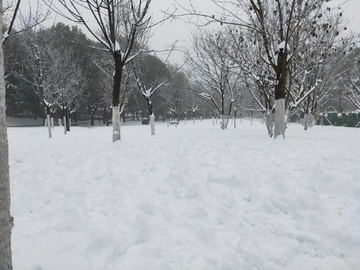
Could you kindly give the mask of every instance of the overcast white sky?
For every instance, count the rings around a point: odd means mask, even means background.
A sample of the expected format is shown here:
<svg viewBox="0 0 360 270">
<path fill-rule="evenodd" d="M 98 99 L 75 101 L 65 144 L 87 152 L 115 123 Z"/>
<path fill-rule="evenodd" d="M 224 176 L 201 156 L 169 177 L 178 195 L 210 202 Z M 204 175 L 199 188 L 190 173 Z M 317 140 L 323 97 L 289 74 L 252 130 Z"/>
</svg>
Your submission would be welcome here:
<svg viewBox="0 0 360 270">
<path fill-rule="evenodd" d="M 167 21 L 161 25 L 157 26 L 154 30 L 153 36 L 150 42 L 151 49 L 158 50 L 162 50 L 174 43 L 177 39 L 179 41 L 176 45 L 186 47 L 189 43 L 189 38 L 194 27 L 180 20 L 174 21 Z M 348 28 L 359 33 L 360 33 L 360 0 L 329 0 L 331 1 L 325 4 L 331 7 L 345 3 L 342 7 L 346 10 L 344 13 L 351 21 Z M 151 9 L 154 18 L 162 18 L 162 13 L 159 11 L 164 11 L 168 10 L 170 11 L 174 10 L 175 0 L 152 0 Z M 205 13 L 212 14 L 216 13 L 215 7 L 210 0 L 192 0 L 193 5 L 198 9 Z M 24 13 L 27 10 L 30 2 L 34 5 L 35 0 L 22 0 L 22 9 Z M 180 53 L 176 53 L 171 60 L 179 64 L 183 61 Z M 62 21 L 65 23 L 72 24 L 57 16 L 53 15 L 52 23 L 55 17 L 57 21 Z M 181 4 L 188 5 L 189 0 L 178 0 Z M 88 34 L 85 29 L 84 28 L 84 33 Z"/>
</svg>

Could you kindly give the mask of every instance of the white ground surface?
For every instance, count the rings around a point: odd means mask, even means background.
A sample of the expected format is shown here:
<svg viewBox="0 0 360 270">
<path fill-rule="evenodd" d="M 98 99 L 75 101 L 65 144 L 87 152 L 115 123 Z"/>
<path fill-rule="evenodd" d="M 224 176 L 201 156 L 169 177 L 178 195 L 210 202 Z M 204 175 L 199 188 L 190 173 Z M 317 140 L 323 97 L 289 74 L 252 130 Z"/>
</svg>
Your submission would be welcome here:
<svg viewBox="0 0 360 270">
<path fill-rule="evenodd" d="M 157 123 L 155 136 L 150 137 L 150 126 L 126 125 L 122 127 L 122 141 L 111 143 L 112 127 L 75 127 L 65 136 L 61 127 L 54 127 L 52 139 L 47 138 L 47 129 L 42 127 L 8 128 L 10 148 L 10 167 L 12 202 L 11 210 L 15 223 L 12 233 L 13 264 L 15 270 L 73 270 L 123 269 L 140 270 L 145 269 L 168 270 L 172 269 L 297 270 L 355 270 L 360 268 L 360 129 L 333 127 L 315 127 L 305 132 L 299 125 L 293 124 L 288 127 L 286 141 L 267 138 L 266 127 L 257 122 L 251 127 L 249 121 L 238 122 L 235 130 L 230 123 L 225 132 L 208 120 L 201 122 L 181 122 L 178 127 Z"/>
</svg>

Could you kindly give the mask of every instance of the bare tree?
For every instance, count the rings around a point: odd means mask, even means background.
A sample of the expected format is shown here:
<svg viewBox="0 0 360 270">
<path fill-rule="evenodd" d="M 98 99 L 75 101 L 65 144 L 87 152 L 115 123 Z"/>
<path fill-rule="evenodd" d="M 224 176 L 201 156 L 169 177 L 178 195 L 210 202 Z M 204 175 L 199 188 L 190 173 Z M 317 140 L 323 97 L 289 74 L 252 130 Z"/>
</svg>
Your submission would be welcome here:
<svg viewBox="0 0 360 270">
<path fill-rule="evenodd" d="M 71 105 L 75 110 L 76 106 L 75 100 L 80 96 L 82 87 L 81 86 L 83 78 L 83 71 L 71 48 L 60 42 L 53 35 L 50 30 L 32 28 L 21 34 L 22 45 L 27 57 L 23 60 L 25 67 L 22 73 L 18 73 L 17 76 L 28 82 L 40 99 L 44 107 L 47 117 L 48 127 L 50 122 L 50 118 L 59 107 L 65 112 L 71 112 Z M 67 126 L 67 130 L 69 130 L 68 116 L 66 118 Z M 49 137 L 51 137 L 51 130 L 49 127 Z"/>
<path fill-rule="evenodd" d="M 197 86 L 195 90 L 197 89 L 199 95 L 213 105 L 221 116 L 221 128 L 226 129 L 232 111 L 232 107 L 237 101 L 240 95 L 240 88 L 241 76 L 239 71 L 228 56 L 227 37 L 220 31 L 216 31 L 215 34 L 208 33 L 204 33 L 194 36 L 192 53 L 189 53 L 189 66 L 192 71 L 194 81 Z"/>
<path fill-rule="evenodd" d="M 133 69 L 133 76 L 139 91 L 146 101 L 149 117 L 150 119 L 151 135 L 155 135 L 155 127 L 154 123 L 155 117 L 153 111 L 153 103 L 152 96 L 166 83 L 169 78 L 168 73 L 166 68 L 166 64 L 156 57 L 154 56 L 148 55 L 143 57 L 138 61 L 134 62 Z"/>
<path fill-rule="evenodd" d="M 70 20 L 83 24 L 89 31 L 104 47 L 113 56 L 113 66 L 114 70 L 113 77 L 112 103 L 113 117 L 113 141 L 120 140 L 120 114 L 123 108 L 120 108 L 120 93 L 124 67 L 135 57 L 145 49 L 143 39 L 147 38 L 150 20 L 148 13 L 151 0 L 140 1 L 132 0 L 109 0 L 105 1 L 95 0 L 57 0 L 67 11 L 66 15 L 54 6 L 54 10 Z M 95 29 L 89 21 L 96 22 L 98 29 Z M 83 16 L 83 14 L 90 14 L 90 20 Z M 99 28 L 101 34 L 96 34 Z"/>
<path fill-rule="evenodd" d="M 346 61 L 346 66 L 347 68 L 345 73 L 344 80 L 342 85 L 345 89 L 345 90 L 342 96 L 343 96 L 345 100 L 346 100 L 358 110 L 360 110 L 360 49 L 356 48 L 348 57 L 348 61 Z"/>
<path fill-rule="evenodd" d="M 37 8 L 35 12 L 35 14 L 31 15 L 33 18 L 32 24 L 28 25 L 24 28 L 22 27 L 17 30 L 15 28 L 15 21 L 18 16 L 17 16 L 20 11 L 20 6 L 21 0 L 16 0 L 15 3 L 14 7 L 11 5 L 4 8 L 3 12 L 8 12 L 12 13 L 11 19 L 10 20 L 7 25 L 7 29 L 5 31 L 3 35 L 3 39 L 2 40 L 3 44 L 12 36 L 25 31 L 31 28 L 41 24 L 45 21 L 46 21 L 50 14 L 50 9 L 49 9 L 44 13 L 41 12 L 39 1 L 36 2 L 37 6 Z M 30 14 L 32 14 L 31 9 L 30 7 Z M 22 17 L 21 13 L 19 17 Z"/>
</svg>

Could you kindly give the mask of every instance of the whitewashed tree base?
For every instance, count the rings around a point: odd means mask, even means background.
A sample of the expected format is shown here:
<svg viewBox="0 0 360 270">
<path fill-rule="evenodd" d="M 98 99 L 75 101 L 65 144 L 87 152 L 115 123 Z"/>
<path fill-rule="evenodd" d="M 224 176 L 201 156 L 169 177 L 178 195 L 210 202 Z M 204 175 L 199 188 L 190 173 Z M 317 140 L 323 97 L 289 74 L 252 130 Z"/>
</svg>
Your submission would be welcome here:
<svg viewBox="0 0 360 270">
<path fill-rule="evenodd" d="M 151 136 L 155 135 L 155 125 L 154 121 L 155 119 L 154 115 L 151 115 L 150 118 L 151 135 Z"/>
<path fill-rule="evenodd" d="M 273 134 L 274 120 L 274 113 L 270 112 L 267 112 L 265 118 L 265 123 L 268 131 L 268 135 L 271 137 L 272 137 L 274 133 Z"/>
<path fill-rule="evenodd" d="M 66 118 L 64 115 L 63 119 L 64 125 L 64 133 L 66 136 L 67 132 L 67 127 L 66 122 Z"/>
<path fill-rule="evenodd" d="M 116 140 L 121 140 L 120 127 L 120 121 L 119 106 L 117 106 L 112 108 L 112 112 L 113 118 L 112 117 L 113 127 L 113 142 L 118 141 Z"/>
<path fill-rule="evenodd" d="M 50 139 L 52 137 L 51 124 L 50 116 L 51 115 L 47 114 L 47 121 L 48 133 Z"/>
<path fill-rule="evenodd" d="M 286 129 L 285 120 L 285 99 L 277 99 L 279 100 L 275 100 L 275 111 L 274 120 L 275 128 L 274 133 L 275 139 L 280 135 L 282 135 L 285 140 L 285 127 Z"/>
</svg>

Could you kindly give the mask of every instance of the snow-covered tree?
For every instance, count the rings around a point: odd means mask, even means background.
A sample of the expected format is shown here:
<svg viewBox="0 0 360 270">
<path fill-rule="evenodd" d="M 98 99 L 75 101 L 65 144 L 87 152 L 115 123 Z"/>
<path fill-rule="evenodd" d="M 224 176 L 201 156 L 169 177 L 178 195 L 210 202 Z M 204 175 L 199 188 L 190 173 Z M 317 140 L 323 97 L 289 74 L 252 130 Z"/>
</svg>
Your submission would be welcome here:
<svg viewBox="0 0 360 270">
<path fill-rule="evenodd" d="M 343 18 L 341 10 L 336 12 L 325 12 L 318 16 L 317 20 L 312 21 L 308 26 L 311 31 L 298 31 L 295 40 L 300 40 L 294 48 L 292 60 L 289 66 L 289 96 L 288 109 L 290 113 L 296 108 L 301 112 L 302 120 L 305 130 L 314 123 L 316 117 L 327 102 L 341 79 L 345 69 L 341 67 L 346 59 L 346 55 L 351 49 L 353 39 L 350 35 L 346 35 L 346 23 Z"/>
<path fill-rule="evenodd" d="M 150 119 L 151 135 L 155 135 L 155 128 L 154 124 L 155 116 L 153 112 L 153 101 L 152 97 L 168 80 L 171 75 L 169 73 L 166 66 L 166 63 L 162 61 L 155 56 L 149 55 L 143 55 L 142 57 L 137 59 L 137 61 L 134 61 L 133 68 L 133 76 L 135 80 L 137 86 L 142 96 L 145 100 L 147 105 L 148 113 Z"/>
<path fill-rule="evenodd" d="M 282 134 L 285 138 L 285 131 L 287 119 L 287 115 L 294 104 L 290 104 L 290 87 L 289 72 L 290 64 L 296 55 L 294 52 L 300 49 L 310 36 L 317 37 L 318 35 L 317 30 L 314 31 L 314 25 L 321 21 L 321 26 L 327 23 L 324 19 L 328 13 L 332 12 L 329 1 L 319 0 L 275 0 L 271 1 L 263 0 L 232 0 L 228 1 L 212 0 L 222 11 L 218 14 L 203 14 L 194 9 L 188 11 L 187 15 L 196 15 L 197 18 L 205 18 L 205 24 L 213 22 L 219 23 L 223 25 L 231 26 L 245 35 L 239 37 L 249 46 L 253 44 L 258 47 L 257 61 L 248 63 L 254 65 L 262 62 L 267 65 L 270 72 L 266 76 L 275 98 L 273 108 L 275 115 L 274 119 L 275 125 L 274 133 L 275 138 Z M 329 29 L 328 35 L 333 34 Z M 253 77 L 258 76 L 253 72 Z"/>
<path fill-rule="evenodd" d="M 350 55 L 349 53 L 347 64 L 347 69 L 345 73 L 344 80 L 342 85 L 345 89 L 344 94 L 343 92 L 343 97 L 358 110 L 360 110 L 360 49 L 356 48 Z"/>
<path fill-rule="evenodd" d="M 238 70 L 234 65 L 233 61 L 228 56 L 228 43 L 227 36 L 220 31 L 215 31 L 215 33 L 202 31 L 193 37 L 193 47 L 189 53 L 189 67 L 191 70 L 192 78 L 196 86 L 193 90 L 198 91 L 199 96 L 208 101 L 219 113 L 221 117 L 221 128 L 226 129 L 232 111 L 232 107 L 237 101 L 241 93 L 239 86 L 241 79 L 241 75 Z"/>
<path fill-rule="evenodd" d="M 59 39 L 55 38 L 54 33 L 48 30 L 32 28 L 21 34 L 22 45 L 27 57 L 22 60 L 24 65 L 22 72 L 17 74 L 17 76 L 28 82 L 40 99 L 44 107 L 47 117 L 48 123 L 50 123 L 50 118 L 58 108 L 61 108 L 64 112 L 72 108 L 76 108 L 76 99 L 80 96 L 82 87 L 81 86 L 83 78 L 83 70 L 78 59 L 71 48 L 65 44 L 61 43 Z M 51 131 L 49 128 L 49 137 L 51 137 Z"/>
<path fill-rule="evenodd" d="M 114 70 L 113 75 L 112 105 L 113 115 L 113 141 L 120 140 L 120 114 L 123 108 L 120 108 L 120 94 L 124 68 L 130 61 L 144 50 L 143 43 L 143 39 L 147 38 L 150 19 L 148 13 L 151 0 L 110 0 L 106 1 L 96 0 L 57 0 L 69 13 L 65 14 L 59 9 L 55 10 L 70 20 L 83 24 L 86 27 L 96 40 L 100 42 L 104 47 L 113 57 L 113 66 Z M 86 14 L 91 14 L 90 20 L 84 16 Z M 96 22 L 96 27 L 93 26 L 92 22 Z"/>
</svg>

